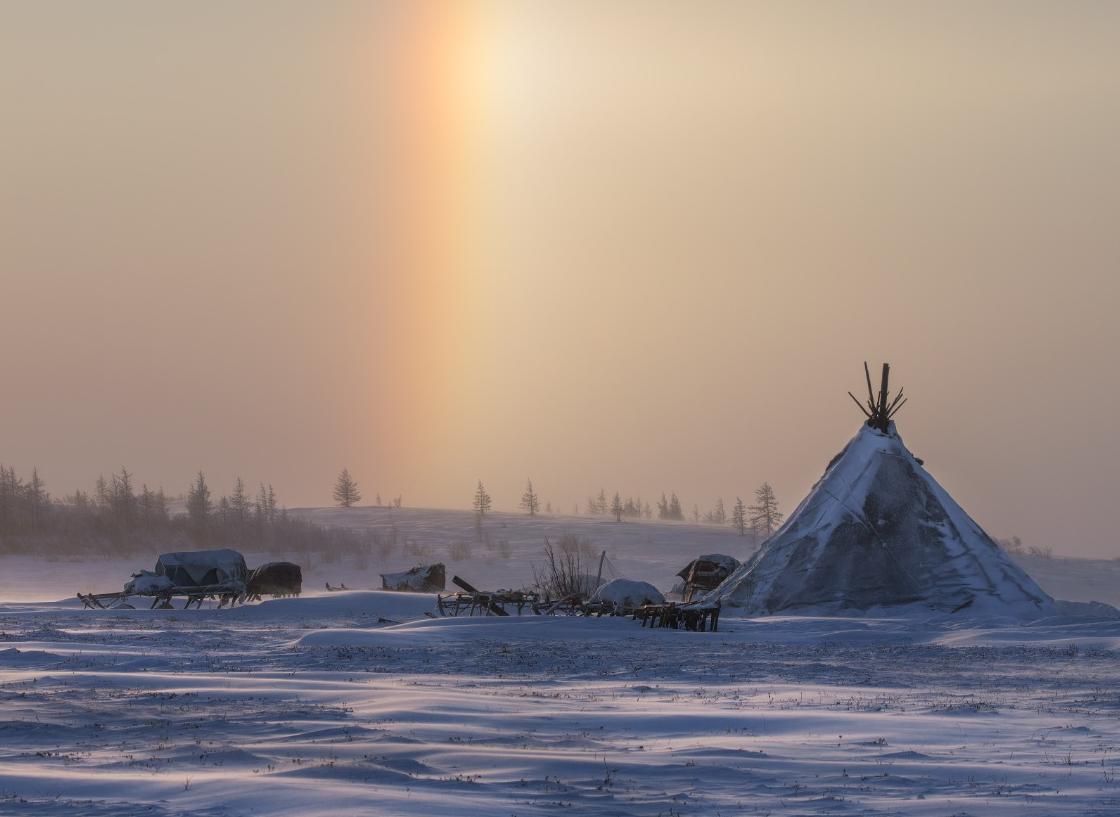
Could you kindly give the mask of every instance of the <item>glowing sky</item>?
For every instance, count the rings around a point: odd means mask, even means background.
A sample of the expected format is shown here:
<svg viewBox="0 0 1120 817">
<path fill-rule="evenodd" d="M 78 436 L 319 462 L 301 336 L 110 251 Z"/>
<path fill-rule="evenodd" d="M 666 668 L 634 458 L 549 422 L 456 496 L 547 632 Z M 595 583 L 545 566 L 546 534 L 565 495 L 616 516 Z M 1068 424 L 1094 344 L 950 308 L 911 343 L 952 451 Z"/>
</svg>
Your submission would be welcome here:
<svg viewBox="0 0 1120 817">
<path fill-rule="evenodd" d="M 904 438 L 958 500 L 994 533 L 1084 554 L 1120 555 L 1110 506 L 1120 477 L 1118 288 L 1120 177 L 1120 7 L 1106 3 L 366 2 L 106 3 L 14 2 L 0 7 L 0 311 L 0 460 L 26 471 L 37 464 L 58 494 L 127 463 L 139 478 L 177 493 L 200 467 L 221 490 L 235 477 L 273 481 L 288 504 L 327 503 L 332 476 L 346 464 L 370 497 L 403 494 L 406 504 L 467 507 L 476 479 L 485 479 L 499 508 L 513 508 L 528 475 L 547 499 L 567 510 L 601 487 L 650 498 L 670 489 L 704 509 L 770 480 L 789 511 L 859 423 L 844 391 L 860 386 L 862 360 L 890 360 L 912 399 L 898 419 Z"/>
</svg>

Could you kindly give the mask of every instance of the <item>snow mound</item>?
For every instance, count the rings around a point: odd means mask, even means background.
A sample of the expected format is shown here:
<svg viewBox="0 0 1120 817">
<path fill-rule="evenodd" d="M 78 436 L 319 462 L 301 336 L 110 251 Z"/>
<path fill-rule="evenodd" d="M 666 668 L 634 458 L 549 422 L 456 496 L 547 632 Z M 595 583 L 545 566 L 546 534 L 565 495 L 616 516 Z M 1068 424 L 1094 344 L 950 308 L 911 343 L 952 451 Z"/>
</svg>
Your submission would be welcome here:
<svg viewBox="0 0 1120 817">
<path fill-rule="evenodd" d="M 304 626 L 338 626 L 337 621 L 343 620 L 406 621 L 435 615 L 438 609 L 435 594 L 420 594 L 390 591 L 346 591 L 332 593 L 275 599 L 256 604 L 240 606 L 224 612 L 227 617 L 242 618 L 259 622 L 264 621 Z"/>
<path fill-rule="evenodd" d="M 617 578 L 601 586 L 590 599 L 591 603 L 602 602 L 608 602 L 619 608 L 633 608 L 649 603 L 661 604 L 665 601 L 663 594 L 649 582 Z"/>
<path fill-rule="evenodd" d="M 173 587 L 174 583 L 166 576 L 158 575 L 150 571 L 142 570 L 123 586 L 124 592 L 144 595 L 155 594 Z"/>
<path fill-rule="evenodd" d="M 906 448 L 892 423 L 887 434 L 865 425 L 829 465 L 824 474 L 785 523 L 760 550 L 708 596 L 755 615 L 791 611 L 823 613 L 915 604 L 941 613 L 998 614 L 1026 618 L 1052 614 L 1055 603 L 942 488 Z"/>
<path fill-rule="evenodd" d="M 513 616 L 480 616 L 414 619 L 400 624 L 353 628 L 333 628 L 313 630 L 300 636 L 294 643 L 298 647 L 329 647 L 396 648 L 492 640 L 507 642 L 511 640 L 536 641 L 552 645 L 563 639 L 585 640 L 594 639 L 616 640 L 620 637 L 665 637 L 663 632 L 637 627 L 633 621 L 618 617 L 549 616 L 535 615 Z"/>
</svg>

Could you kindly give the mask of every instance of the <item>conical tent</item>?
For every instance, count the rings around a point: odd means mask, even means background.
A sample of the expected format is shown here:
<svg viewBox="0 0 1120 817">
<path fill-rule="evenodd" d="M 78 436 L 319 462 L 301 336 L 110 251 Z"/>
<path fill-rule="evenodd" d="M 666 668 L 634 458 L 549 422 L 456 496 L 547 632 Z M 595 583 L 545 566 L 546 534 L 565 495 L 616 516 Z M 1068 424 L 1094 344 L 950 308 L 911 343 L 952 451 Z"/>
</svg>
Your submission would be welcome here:
<svg viewBox="0 0 1120 817">
<path fill-rule="evenodd" d="M 884 606 L 920 604 L 938 611 L 980 610 L 1027 616 L 1049 612 L 1054 602 L 942 488 L 907 449 L 889 416 L 875 410 L 888 406 L 885 384 L 879 399 L 872 395 L 867 423 L 828 466 L 824 474 L 786 522 L 756 553 L 708 597 L 753 614 L 806 610 L 864 610 Z"/>
</svg>

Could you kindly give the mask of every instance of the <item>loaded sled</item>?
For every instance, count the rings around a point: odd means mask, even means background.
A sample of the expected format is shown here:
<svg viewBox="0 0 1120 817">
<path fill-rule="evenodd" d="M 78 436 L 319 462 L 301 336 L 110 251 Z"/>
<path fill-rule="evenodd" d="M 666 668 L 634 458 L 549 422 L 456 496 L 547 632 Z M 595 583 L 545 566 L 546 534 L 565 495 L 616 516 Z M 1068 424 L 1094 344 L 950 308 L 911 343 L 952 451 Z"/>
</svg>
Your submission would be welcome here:
<svg viewBox="0 0 1120 817">
<path fill-rule="evenodd" d="M 172 598 L 186 597 L 185 610 L 193 606 L 200 608 L 205 599 L 217 599 L 219 607 L 232 606 L 250 599 L 259 599 L 266 594 L 274 596 L 300 595 L 302 581 L 301 568 L 297 565 L 285 562 L 269 563 L 251 572 L 247 568 L 243 555 L 231 548 L 162 554 L 158 559 L 154 570 L 136 572 L 121 592 L 76 594 L 85 607 L 95 609 L 133 609 L 132 600 L 152 598 L 150 609 L 170 609 Z"/>
</svg>

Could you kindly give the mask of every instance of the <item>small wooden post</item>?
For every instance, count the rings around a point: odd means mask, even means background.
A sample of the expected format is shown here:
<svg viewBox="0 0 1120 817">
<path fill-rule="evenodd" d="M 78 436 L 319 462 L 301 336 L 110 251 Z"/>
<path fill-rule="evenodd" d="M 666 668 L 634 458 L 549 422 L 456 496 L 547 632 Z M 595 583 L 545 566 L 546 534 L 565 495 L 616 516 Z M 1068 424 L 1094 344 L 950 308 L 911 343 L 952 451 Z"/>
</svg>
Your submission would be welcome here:
<svg viewBox="0 0 1120 817">
<path fill-rule="evenodd" d="M 889 363 L 884 363 L 882 370 L 881 387 L 879 397 L 879 412 L 883 417 L 885 427 L 885 416 L 887 404 L 888 385 L 889 375 Z"/>
</svg>

